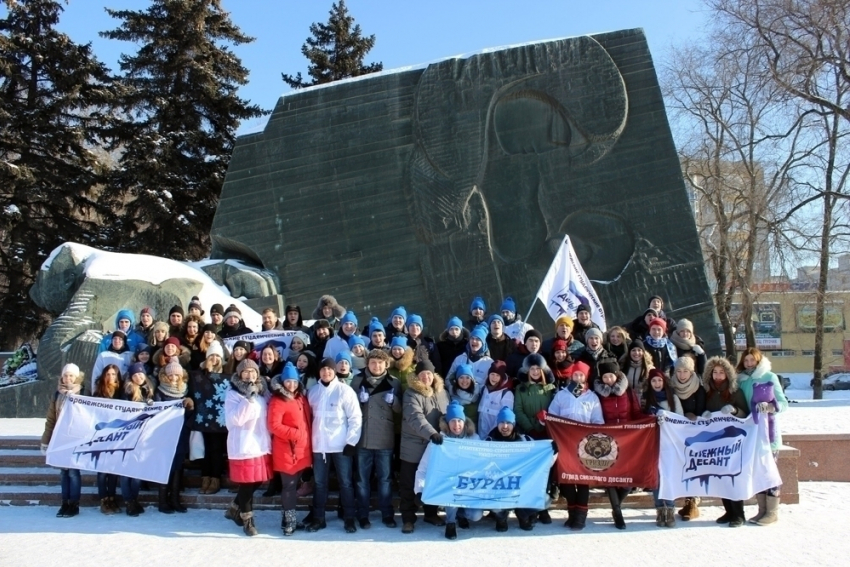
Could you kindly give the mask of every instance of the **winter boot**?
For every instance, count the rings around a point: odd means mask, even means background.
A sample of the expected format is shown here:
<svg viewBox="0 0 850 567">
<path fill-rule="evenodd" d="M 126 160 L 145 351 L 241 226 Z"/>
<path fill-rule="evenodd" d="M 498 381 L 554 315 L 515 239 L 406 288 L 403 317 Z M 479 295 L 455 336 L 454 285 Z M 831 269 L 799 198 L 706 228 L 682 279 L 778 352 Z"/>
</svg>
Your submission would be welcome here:
<svg viewBox="0 0 850 567">
<path fill-rule="evenodd" d="M 674 507 L 665 507 L 665 527 L 669 528 L 673 528 L 676 524 L 676 520 L 674 511 Z"/>
<path fill-rule="evenodd" d="M 225 511 L 224 518 L 234 521 L 236 525 L 241 527 L 243 524 L 242 520 L 240 516 L 239 507 L 235 500 L 230 503 L 229 507 Z"/>
<path fill-rule="evenodd" d="M 749 523 L 758 524 L 758 522 L 766 513 L 766 493 L 758 493 L 756 496 L 758 506 L 758 510 L 757 515 L 749 519 Z"/>
<path fill-rule="evenodd" d="M 680 510 L 680 515 L 684 521 L 690 521 L 688 520 L 699 518 L 700 515 L 698 506 L 699 502 L 697 498 L 686 498 L 685 506 L 681 512 Z"/>
<path fill-rule="evenodd" d="M 716 519 L 716 524 L 728 524 L 734 518 L 734 514 L 732 508 L 733 504 L 731 500 L 723 498 L 725 499 L 721 499 L 725 512 L 723 515 Z"/>
<path fill-rule="evenodd" d="M 168 493 L 168 487 L 165 485 L 160 485 L 158 488 L 158 509 L 161 513 L 170 514 L 174 513 L 174 510 L 171 506 L 170 499 Z"/>
<path fill-rule="evenodd" d="M 666 507 L 659 507 L 655 509 L 657 513 L 656 516 L 656 527 L 664 527 L 666 519 Z"/>
<path fill-rule="evenodd" d="M 209 486 L 206 494 L 217 494 L 220 490 L 221 486 L 221 482 L 220 478 L 216 477 L 211 477 Z"/>
<path fill-rule="evenodd" d="M 313 523 L 313 518 L 314 518 L 312 510 L 300 521 L 296 523 L 296 530 L 303 530 Z"/>
<path fill-rule="evenodd" d="M 621 505 L 622 491 L 616 488 L 610 487 L 607 490 L 612 509 L 612 517 L 616 528 L 621 530 L 626 529 L 626 524 L 623 517 L 621 509 Z"/>
<path fill-rule="evenodd" d="M 138 502 L 139 501 L 134 500 L 130 500 L 126 502 L 126 514 L 131 517 L 137 517 L 141 512 L 141 507 Z"/>
<path fill-rule="evenodd" d="M 456 523 L 447 523 L 445 531 L 445 538 L 451 540 L 457 539 L 457 528 Z"/>
<path fill-rule="evenodd" d="M 573 506 L 568 506 L 567 510 L 568 514 L 568 517 L 564 525 L 566 527 L 572 528 L 575 520 L 575 511 L 577 509 Z"/>
<path fill-rule="evenodd" d="M 746 522 L 745 518 L 744 505 L 743 501 L 730 501 L 730 505 L 729 509 L 732 514 L 732 517 L 729 523 L 729 527 L 741 527 Z"/>
<path fill-rule="evenodd" d="M 69 501 L 65 500 L 63 500 L 62 504 L 56 515 L 56 517 L 62 518 L 63 517 L 68 517 L 68 515 Z"/>
<path fill-rule="evenodd" d="M 69 501 L 69 507 L 67 513 L 65 517 L 73 517 L 79 514 L 79 501 Z"/>
<path fill-rule="evenodd" d="M 573 520 L 572 524 L 570 527 L 572 530 L 579 531 L 585 528 L 588 511 L 588 508 L 585 506 L 576 506 L 575 508 Z"/>
<path fill-rule="evenodd" d="M 172 473 L 172 476 L 169 480 L 169 489 L 170 505 L 173 510 L 180 513 L 184 513 L 187 512 L 187 508 L 181 504 L 180 497 L 180 491 L 182 471 Z"/>
<path fill-rule="evenodd" d="M 779 496 L 775 496 L 765 495 L 765 513 L 756 523 L 760 526 L 772 525 L 778 521 L 778 517 L 780 498 Z"/>
<path fill-rule="evenodd" d="M 209 489 L 211 481 L 211 477 L 205 476 L 202 477 L 202 482 L 201 487 L 199 491 L 199 494 L 208 494 Z"/>
<path fill-rule="evenodd" d="M 109 496 L 101 499 L 100 510 L 102 514 L 107 515 L 113 515 L 115 512 L 111 505 Z"/>
<path fill-rule="evenodd" d="M 544 525 L 548 525 L 552 523 L 552 520 L 548 510 L 544 510 L 537 513 L 537 520 Z"/>
<path fill-rule="evenodd" d="M 113 511 L 113 513 L 119 513 L 121 512 L 121 508 L 118 502 L 114 496 L 110 497 L 108 497 L 109 503 L 110 506 Z"/>
<path fill-rule="evenodd" d="M 243 530 L 246 535 L 251 536 L 255 536 L 259 534 L 255 526 L 254 521 L 254 516 L 252 511 L 250 512 L 246 512 L 240 513 L 240 517 L 242 521 L 243 525 Z"/>
<path fill-rule="evenodd" d="M 296 510 L 293 509 L 289 510 L 283 510 L 283 534 L 286 536 L 292 536 L 296 529 L 297 523 L 297 519 Z"/>
</svg>

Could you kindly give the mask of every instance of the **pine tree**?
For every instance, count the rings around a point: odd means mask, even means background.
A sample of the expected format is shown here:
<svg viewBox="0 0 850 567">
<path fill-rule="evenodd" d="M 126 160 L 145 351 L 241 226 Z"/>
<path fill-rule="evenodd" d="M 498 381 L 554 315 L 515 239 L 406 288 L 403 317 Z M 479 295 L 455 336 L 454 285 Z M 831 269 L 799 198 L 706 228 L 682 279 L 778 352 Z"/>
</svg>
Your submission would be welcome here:
<svg viewBox="0 0 850 567">
<path fill-rule="evenodd" d="M 137 53 L 120 57 L 122 91 L 119 108 L 125 119 L 115 132 L 116 148 L 121 151 L 118 170 L 112 181 L 116 192 L 125 195 L 129 204 L 122 225 L 125 237 L 119 248 L 124 251 L 136 251 L 178 259 L 199 258 L 208 253 L 210 229 L 240 121 L 263 115 L 261 109 L 236 96 L 238 87 L 246 83 L 248 72 L 225 44 L 238 45 L 254 41 L 234 25 L 218 0 L 153 0 L 146 11 L 106 10 L 110 15 L 122 22 L 117 29 L 101 33 L 105 37 L 140 44 Z"/>
<path fill-rule="evenodd" d="M 344 0 L 333 4 L 327 24 L 315 23 L 310 26 L 311 37 L 307 38 L 302 47 L 302 54 L 309 60 L 308 73 L 313 81 L 305 83 L 300 72 L 293 76 L 282 73 L 283 81 L 293 88 L 300 88 L 381 71 L 384 65 L 380 62 L 363 65 L 364 59 L 375 43 L 375 35 L 363 37 L 359 25 L 354 25 L 354 18 L 350 16 Z"/>
<path fill-rule="evenodd" d="M 108 245 L 115 222 L 113 197 L 99 188 L 108 157 L 99 151 L 101 128 L 109 116 L 104 111 L 109 102 L 111 90 L 108 70 L 93 56 L 89 45 L 77 45 L 55 28 L 63 9 L 59 2 L 51 0 L 6 0 L 7 15 L 0 23 L 0 347 L 8 349 L 40 332 L 49 321 L 48 316 L 29 299 L 28 291 L 40 266 L 52 250 L 66 240 L 97 246 Z"/>
</svg>

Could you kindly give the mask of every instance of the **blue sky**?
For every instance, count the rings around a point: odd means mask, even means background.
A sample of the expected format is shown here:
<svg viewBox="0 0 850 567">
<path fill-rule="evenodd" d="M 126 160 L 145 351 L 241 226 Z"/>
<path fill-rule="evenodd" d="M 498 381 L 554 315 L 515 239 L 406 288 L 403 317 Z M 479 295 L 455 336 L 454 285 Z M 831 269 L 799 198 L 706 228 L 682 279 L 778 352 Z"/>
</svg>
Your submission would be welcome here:
<svg viewBox="0 0 850 567">
<path fill-rule="evenodd" d="M 628 28 L 644 28 L 655 61 L 661 60 L 672 46 L 699 37 L 708 17 L 699 0 L 598 0 L 594 1 L 550 0 L 429 0 L 425 2 L 411 2 L 404 0 L 348 0 L 346 4 L 365 34 L 376 34 L 377 42 L 366 62 L 382 61 L 386 69 L 418 64 L 490 47 Z M 306 61 L 300 52 L 311 23 L 326 20 L 333 0 L 223 0 L 223 5 L 243 32 L 256 38 L 255 42 L 233 48 L 250 72 L 249 83 L 240 90 L 240 95 L 270 110 L 280 95 L 289 90 L 280 77 L 281 72 L 306 74 Z M 75 41 L 81 43 L 91 42 L 99 59 L 116 71 L 119 54 L 135 52 L 133 45 L 98 37 L 98 32 L 116 27 L 118 22 L 107 15 L 103 8 L 142 10 L 149 6 L 146 0 L 70 0 L 58 26 Z"/>
</svg>

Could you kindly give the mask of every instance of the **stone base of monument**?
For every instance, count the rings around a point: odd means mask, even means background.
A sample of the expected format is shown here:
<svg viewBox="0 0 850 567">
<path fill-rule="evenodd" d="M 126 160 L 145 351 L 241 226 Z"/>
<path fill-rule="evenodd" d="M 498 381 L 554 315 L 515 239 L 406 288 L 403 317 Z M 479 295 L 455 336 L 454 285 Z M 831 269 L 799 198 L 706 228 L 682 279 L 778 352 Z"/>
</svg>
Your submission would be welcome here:
<svg viewBox="0 0 850 567">
<path fill-rule="evenodd" d="M 57 507 L 61 505 L 58 470 L 44 464 L 44 458 L 38 449 L 40 440 L 36 437 L 0 438 L 0 506 L 25 506 L 40 505 Z M 195 463 L 187 463 L 184 475 L 185 488 L 181 496 L 182 501 L 187 507 L 197 509 L 226 509 L 233 499 L 227 481 L 220 492 L 214 495 L 202 495 L 198 492 L 201 482 L 200 472 Z M 783 479 L 782 503 L 796 505 L 799 501 L 796 467 L 800 451 L 786 446 L 780 451 L 779 469 Z M 82 472 L 82 496 L 80 505 L 84 507 L 99 507 L 96 484 L 96 474 L 92 472 Z M 625 508 L 654 508 L 654 503 L 650 492 L 639 491 L 629 496 L 624 503 Z M 254 508 L 260 510 L 276 510 L 280 508 L 280 497 L 264 498 L 260 489 L 255 495 Z M 609 508 L 608 496 L 601 490 L 591 491 L 590 505 L 594 508 Z M 155 506 L 157 498 L 156 487 L 151 490 L 141 492 L 139 500 L 144 505 Z M 301 497 L 298 502 L 298 509 L 307 510 L 311 505 L 311 497 Z M 335 510 L 339 500 L 332 492 L 328 502 L 328 510 Z M 552 505 L 552 509 L 566 509 L 566 501 L 562 499 Z M 705 498 L 702 505 L 720 505 L 719 499 Z M 393 503 L 398 508 L 397 496 Z M 754 499 L 747 504 L 755 504 Z"/>
<path fill-rule="evenodd" d="M 799 450 L 799 458 L 798 475 L 800 481 L 822 481 L 845 482 L 850 481 L 850 469 L 847 465 L 850 460 L 850 434 L 805 434 L 783 435 L 783 441 Z"/>
</svg>

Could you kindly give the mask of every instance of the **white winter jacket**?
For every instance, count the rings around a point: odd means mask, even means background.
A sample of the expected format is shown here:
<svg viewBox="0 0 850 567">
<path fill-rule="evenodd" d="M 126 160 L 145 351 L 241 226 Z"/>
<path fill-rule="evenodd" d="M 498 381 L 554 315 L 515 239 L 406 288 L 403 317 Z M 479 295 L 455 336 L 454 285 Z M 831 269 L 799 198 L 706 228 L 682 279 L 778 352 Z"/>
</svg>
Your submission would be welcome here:
<svg viewBox="0 0 850 567">
<path fill-rule="evenodd" d="M 471 364 L 473 368 L 473 377 L 475 381 L 479 386 L 483 386 L 488 376 L 490 367 L 493 363 L 493 359 L 486 355 L 475 362 L 471 362 L 467 353 L 462 353 L 455 358 L 448 373 L 448 376 L 444 377 L 447 383 L 454 380 L 459 365 L 464 364 Z"/>
<path fill-rule="evenodd" d="M 484 441 L 497 424 L 497 416 L 502 407 L 506 406 L 513 409 L 514 403 L 514 393 L 508 388 L 490 392 L 484 387 L 478 407 L 478 435 Z"/>
<path fill-rule="evenodd" d="M 314 453 L 341 453 L 346 445 L 356 446 L 360 438 L 362 426 L 362 414 L 356 392 L 351 387 L 335 379 L 326 385 L 320 381 L 309 389 L 307 396 L 313 414 L 312 429 L 312 449 Z"/>
<path fill-rule="evenodd" d="M 228 432 L 227 445 L 228 458 L 236 460 L 255 458 L 271 453 L 271 439 L 267 426 L 267 400 L 260 394 L 248 399 L 237 391 L 232 389 L 227 392 L 225 399 L 225 419 Z"/>
<path fill-rule="evenodd" d="M 583 423 L 600 424 L 604 424 L 604 419 L 599 398 L 595 393 L 588 390 L 584 392 L 577 398 L 568 389 L 563 389 L 556 394 L 549 407 L 548 413 L 564 418 Z"/>
</svg>

